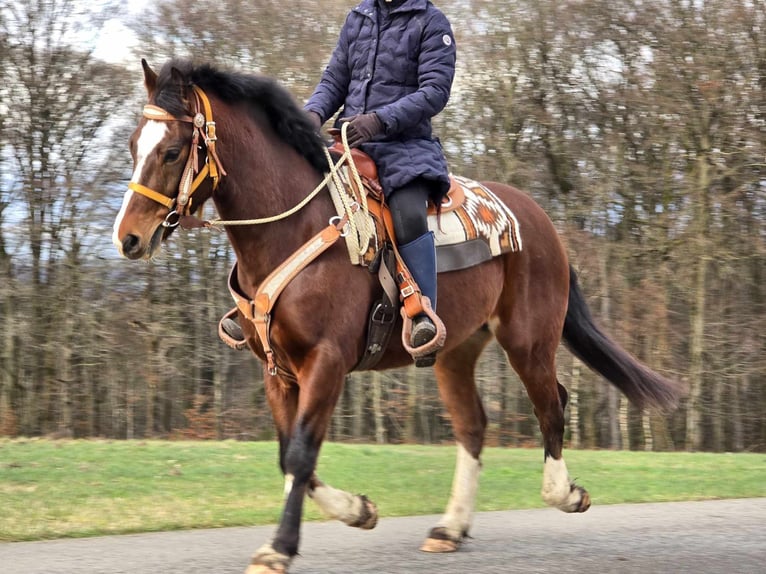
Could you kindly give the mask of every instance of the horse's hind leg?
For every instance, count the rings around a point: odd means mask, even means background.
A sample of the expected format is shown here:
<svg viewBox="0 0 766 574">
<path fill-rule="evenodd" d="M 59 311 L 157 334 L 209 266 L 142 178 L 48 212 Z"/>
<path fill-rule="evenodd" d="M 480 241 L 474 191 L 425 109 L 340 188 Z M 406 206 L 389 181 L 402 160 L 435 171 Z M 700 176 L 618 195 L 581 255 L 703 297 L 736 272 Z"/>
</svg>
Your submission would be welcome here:
<svg viewBox="0 0 766 574">
<path fill-rule="evenodd" d="M 479 355 L 491 337 L 489 330 L 485 326 L 458 347 L 438 355 L 435 370 L 441 397 L 450 415 L 457 444 L 457 459 L 451 495 L 445 512 L 436 527 L 432 528 L 421 550 L 429 552 L 451 552 L 457 549 L 470 528 L 474 509 L 481 465 L 479 457 L 483 447 L 487 418 L 475 384 L 474 371 Z"/>
<path fill-rule="evenodd" d="M 564 410 L 567 400 L 567 390 L 556 380 L 555 361 L 555 352 L 558 340 L 526 341 L 522 344 L 511 344 L 512 338 L 508 329 L 501 327 L 496 330 L 497 338 L 506 351 L 512 365 L 520 377 L 534 406 L 534 411 L 543 435 L 544 449 L 544 473 L 541 493 L 544 501 L 548 504 L 566 512 L 584 512 L 590 507 L 590 498 L 586 490 L 571 481 L 563 458 Z"/>
</svg>

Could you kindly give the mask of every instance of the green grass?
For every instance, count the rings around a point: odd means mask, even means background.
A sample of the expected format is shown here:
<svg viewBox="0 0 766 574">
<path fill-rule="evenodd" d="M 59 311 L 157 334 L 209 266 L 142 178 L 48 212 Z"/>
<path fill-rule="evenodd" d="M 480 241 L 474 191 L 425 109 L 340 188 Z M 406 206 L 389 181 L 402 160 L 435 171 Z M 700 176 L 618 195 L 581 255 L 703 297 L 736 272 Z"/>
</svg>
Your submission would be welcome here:
<svg viewBox="0 0 766 574">
<path fill-rule="evenodd" d="M 283 481 L 277 466 L 276 443 L 228 442 L 92 441 L 0 440 L 0 541 L 10 541 L 120 533 L 272 523 L 278 519 L 282 502 Z M 751 497 L 766 497 L 766 454 L 653 453 L 602 451 L 566 451 L 566 458 L 571 476 L 588 489 L 595 504 Z M 382 517 L 443 512 L 449 494 L 456 452 L 453 446 L 388 446 L 325 444 L 320 460 L 319 476 L 337 488 L 366 494 L 377 503 Z M 484 451 L 478 511 L 543 507 L 539 494 L 542 472 L 542 450 L 489 448 Z M 306 502 L 306 519 L 314 520 L 323 518 L 314 504 Z"/>
</svg>

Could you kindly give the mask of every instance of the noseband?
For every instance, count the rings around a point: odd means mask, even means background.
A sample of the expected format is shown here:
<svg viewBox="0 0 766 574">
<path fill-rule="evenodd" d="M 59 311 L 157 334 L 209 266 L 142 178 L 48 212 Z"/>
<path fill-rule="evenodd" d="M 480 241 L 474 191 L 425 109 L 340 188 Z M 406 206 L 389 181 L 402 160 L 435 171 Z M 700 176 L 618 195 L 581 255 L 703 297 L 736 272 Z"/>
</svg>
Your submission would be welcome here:
<svg viewBox="0 0 766 574">
<path fill-rule="evenodd" d="M 211 177 L 214 191 L 217 187 L 220 176 L 227 175 L 215 150 L 217 138 L 209 99 L 198 86 L 192 86 L 194 94 L 194 112 L 192 116 L 174 116 L 162 108 L 149 104 L 144 106 L 143 115 L 147 119 L 157 121 L 178 121 L 192 124 L 193 128 L 190 152 L 180 180 L 177 197 L 172 198 L 136 182 L 130 182 L 127 188 L 167 207 L 170 211 L 162 224 L 165 228 L 178 226 L 181 216 L 190 215 L 192 204 L 192 195 L 206 178 Z M 204 142 L 207 154 L 204 166 L 200 171 L 197 152 L 200 136 Z"/>
</svg>

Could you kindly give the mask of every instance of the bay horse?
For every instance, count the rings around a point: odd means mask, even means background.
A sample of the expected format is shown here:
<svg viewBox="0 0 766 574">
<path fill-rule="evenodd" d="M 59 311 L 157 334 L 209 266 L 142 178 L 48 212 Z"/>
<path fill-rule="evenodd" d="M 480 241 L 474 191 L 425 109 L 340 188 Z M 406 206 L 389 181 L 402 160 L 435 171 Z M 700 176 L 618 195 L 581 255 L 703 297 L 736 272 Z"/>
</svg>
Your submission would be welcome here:
<svg viewBox="0 0 766 574">
<path fill-rule="evenodd" d="M 556 380 L 555 353 L 562 338 L 572 352 L 622 391 L 637 407 L 673 407 L 681 393 L 678 385 L 647 368 L 607 336 L 593 321 L 563 246 L 550 219 L 528 195 L 506 184 L 483 182 L 517 215 L 524 241 L 521 251 L 503 254 L 473 267 L 439 274 L 439 311 L 448 335 L 434 366 L 440 395 L 451 418 L 458 450 L 452 493 L 443 516 L 428 534 L 423 551 L 448 552 L 456 550 L 470 529 L 487 422 L 474 377 L 475 366 L 482 350 L 494 335 L 526 389 L 543 433 L 544 463 L 541 496 L 546 503 L 567 512 L 583 512 L 591 506 L 588 492 L 570 479 L 562 454 L 567 390 Z M 328 168 L 324 142 L 290 94 L 273 79 L 172 59 L 157 74 L 142 60 L 148 103 L 129 143 L 135 169 L 114 226 L 113 240 L 122 255 L 132 260 L 152 258 L 183 216 L 189 216 L 211 197 L 223 220 L 268 218 L 294 207 L 321 183 Z M 363 267 L 351 265 L 341 241 L 328 248 L 288 282 L 271 313 L 270 346 L 279 369 L 264 367 L 265 390 L 278 434 L 280 466 L 285 478 L 285 504 L 275 536 L 255 552 L 247 574 L 286 572 L 297 553 L 304 497 L 311 497 L 326 514 L 356 528 L 370 529 L 377 523 L 377 508 L 367 497 L 342 491 L 322 482 L 315 472 L 318 455 L 347 374 L 352 371 L 364 351 L 368 311 L 382 290 L 376 276 Z M 252 299 L 265 278 L 337 214 L 328 194 L 318 194 L 290 216 L 263 224 L 225 227 L 237 260 L 236 283 Z M 399 368 L 413 361 L 394 335 L 375 369 Z M 239 317 L 250 349 L 265 363 L 264 347 L 251 322 Z"/>
</svg>

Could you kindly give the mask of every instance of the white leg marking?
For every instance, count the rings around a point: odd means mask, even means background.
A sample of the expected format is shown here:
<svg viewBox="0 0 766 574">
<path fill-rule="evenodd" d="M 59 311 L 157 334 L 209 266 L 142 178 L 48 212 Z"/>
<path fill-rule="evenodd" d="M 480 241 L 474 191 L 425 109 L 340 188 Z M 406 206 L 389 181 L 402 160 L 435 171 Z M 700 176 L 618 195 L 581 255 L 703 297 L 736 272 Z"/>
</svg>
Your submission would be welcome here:
<svg viewBox="0 0 766 574">
<path fill-rule="evenodd" d="M 284 491 L 284 495 L 286 499 L 289 495 L 291 493 L 294 481 L 294 475 L 290 474 L 286 474 L 285 476 Z"/>
<path fill-rule="evenodd" d="M 545 459 L 543 481 L 541 493 L 544 501 L 549 505 L 558 507 L 566 503 L 571 490 L 570 485 L 570 481 L 566 465 L 563 459 L 557 460 L 550 456 Z"/>
<path fill-rule="evenodd" d="M 457 461 L 453 480 L 451 496 L 445 514 L 437 525 L 445 528 L 450 536 L 456 540 L 460 540 L 465 532 L 469 530 L 472 520 L 481 467 L 480 461 L 472 456 L 459 442 L 457 448 Z"/>
<path fill-rule="evenodd" d="M 144 167 L 147 158 L 155 148 L 163 139 L 168 130 L 167 126 L 164 122 L 152 121 L 148 121 L 144 126 L 137 141 L 136 160 L 135 168 L 130 182 L 139 183 Z M 119 236 L 119 229 L 133 195 L 132 191 L 128 190 L 124 196 L 121 208 L 114 223 L 112 240 L 122 255 L 121 239 Z"/>
<path fill-rule="evenodd" d="M 331 518 L 337 519 L 347 524 L 355 523 L 359 518 L 363 511 L 363 502 L 361 498 L 348 492 L 340 490 L 324 484 L 322 484 L 315 489 L 308 491 L 310 496 L 327 516 Z"/>
</svg>

